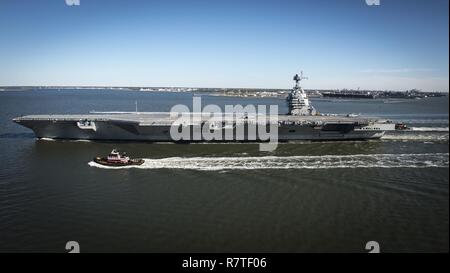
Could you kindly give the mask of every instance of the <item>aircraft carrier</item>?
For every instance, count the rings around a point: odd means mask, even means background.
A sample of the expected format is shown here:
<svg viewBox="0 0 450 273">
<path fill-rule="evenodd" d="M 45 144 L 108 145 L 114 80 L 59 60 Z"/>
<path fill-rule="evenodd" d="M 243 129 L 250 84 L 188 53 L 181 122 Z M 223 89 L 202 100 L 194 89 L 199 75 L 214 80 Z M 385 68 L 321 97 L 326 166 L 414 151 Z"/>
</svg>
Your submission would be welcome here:
<svg viewBox="0 0 450 273">
<path fill-rule="evenodd" d="M 139 112 L 103 112 L 75 115 L 30 115 L 14 118 L 13 121 L 34 131 L 37 138 L 88 140 L 123 141 L 173 142 L 184 141 L 223 141 L 227 142 L 240 141 L 252 141 L 259 142 L 267 140 L 262 138 L 258 135 L 254 136 L 249 135 L 251 125 L 257 123 L 258 115 L 231 115 L 223 114 L 215 120 L 202 114 L 188 113 L 190 123 L 176 124 L 177 116 L 170 112 Z M 266 127 L 273 126 L 270 121 L 277 120 L 275 125 L 278 141 L 303 140 L 355 140 L 376 139 L 382 137 L 386 131 L 395 130 L 395 124 L 387 120 L 374 119 L 350 115 L 327 115 L 319 114 L 311 104 L 306 94 L 298 82 L 305 78 L 302 73 L 293 77 L 295 84 L 287 98 L 289 114 L 266 115 Z M 177 129 L 189 128 L 189 136 L 179 139 L 174 138 L 171 130 L 175 125 Z M 216 137 L 211 139 L 203 136 L 196 137 L 196 132 L 205 132 L 213 132 Z M 244 129 L 242 136 L 237 133 L 241 125 Z"/>
</svg>

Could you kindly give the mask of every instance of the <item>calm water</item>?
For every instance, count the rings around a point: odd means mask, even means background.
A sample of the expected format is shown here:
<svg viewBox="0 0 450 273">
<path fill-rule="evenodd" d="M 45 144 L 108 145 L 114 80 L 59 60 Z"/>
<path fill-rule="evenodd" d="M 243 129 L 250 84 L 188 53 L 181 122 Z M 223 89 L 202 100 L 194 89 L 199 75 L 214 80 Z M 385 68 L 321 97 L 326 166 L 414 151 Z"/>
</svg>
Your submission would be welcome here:
<svg viewBox="0 0 450 273">
<path fill-rule="evenodd" d="M 362 252 L 367 241 L 376 240 L 385 252 L 409 251 L 449 251 L 448 98 L 433 98 L 421 100 L 312 100 L 318 111 L 332 113 L 358 113 L 405 121 L 418 130 L 430 127 L 439 128 L 445 132 L 426 133 L 419 131 L 409 136 L 394 136 L 384 140 L 361 142 L 309 142 L 281 144 L 275 152 L 261 153 L 255 144 L 188 144 L 111 143 L 35 140 L 31 131 L 11 122 L 12 117 L 28 114 L 67 113 L 86 113 L 90 111 L 134 111 L 134 102 L 138 99 L 140 111 L 168 111 L 173 104 L 191 104 L 192 94 L 128 92 L 100 90 L 80 91 L 48 91 L 0 92 L 0 146 L 2 154 L 0 169 L 0 251 L 41 251 L 64 252 L 65 242 L 72 240 L 78 241 L 82 252 L 108 251 L 117 252 L 328 252 Z M 134 156 L 149 159 L 141 168 L 108 169 L 92 166 L 91 160 L 94 156 L 107 154 L 114 146 Z M 203 103 L 232 104 L 279 104 L 281 113 L 287 111 L 282 99 L 244 99 L 203 96 Z"/>
</svg>

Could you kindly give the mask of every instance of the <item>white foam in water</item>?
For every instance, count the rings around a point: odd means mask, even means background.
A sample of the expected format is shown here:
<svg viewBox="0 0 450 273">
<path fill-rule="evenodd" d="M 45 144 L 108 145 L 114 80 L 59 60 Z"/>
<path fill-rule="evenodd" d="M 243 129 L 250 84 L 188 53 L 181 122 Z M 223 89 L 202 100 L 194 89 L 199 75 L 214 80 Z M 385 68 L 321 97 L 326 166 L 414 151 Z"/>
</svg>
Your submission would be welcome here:
<svg viewBox="0 0 450 273">
<path fill-rule="evenodd" d="M 449 127 L 412 127 L 411 130 L 416 131 L 421 131 L 438 132 L 449 132 Z"/>
<path fill-rule="evenodd" d="M 327 169 L 350 168 L 410 168 L 449 167 L 449 153 L 426 153 L 424 154 L 368 154 L 346 155 L 301 156 L 288 156 L 284 157 L 274 156 L 252 157 L 176 157 L 156 159 L 145 159 L 144 165 L 136 166 L 111 167 L 98 164 L 94 162 L 88 162 L 89 166 L 108 169 L 125 169 L 129 168 L 150 169 L 184 169 L 210 171 L 233 170 L 266 169 Z"/>
<path fill-rule="evenodd" d="M 39 140 L 44 141 L 55 141 L 55 139 L 51 138 L 39 138 Z"/>
<path fill-rule="evenodd" d="M 441 131 L 427 132 L 418 130 L 418 131 L 413 132 L 399 133 L 390 134 L 386 134 L 381 138 L 384 140 L 395 140 L 416 141 L 447 141 L 449 140 L 449 136 L 448 131 Z"/>
<path fill-rule="evenodd" d="M 449 122 L 448 118 L 446 119 L 411 119 L 399 117 L 400 118 L 393 118 L 388 115 L 386 117 L 391 119 L 396 122 L 402 122 L 406 124 L 449 124 Z"/>
</svg>

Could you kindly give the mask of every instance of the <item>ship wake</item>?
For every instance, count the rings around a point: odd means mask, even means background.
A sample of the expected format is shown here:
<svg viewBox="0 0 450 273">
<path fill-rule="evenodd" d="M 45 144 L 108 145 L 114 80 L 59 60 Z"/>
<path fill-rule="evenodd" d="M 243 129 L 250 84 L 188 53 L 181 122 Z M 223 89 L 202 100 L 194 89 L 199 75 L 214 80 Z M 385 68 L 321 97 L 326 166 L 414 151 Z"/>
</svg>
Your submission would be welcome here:
<svg viewBox="0 0 450 273">
<path fill-rule="evenodd" d="M 385 134 L 382 138 L 382 140 L 393 140 L 414 141 L 436 141 L 440 142 L 449 140 L 449 134 L 448 130 L 439 130 L 439 129 L 432 131 L 422 130 L 413 130 L 405 132 L 390 132 Z"/>
<path fill-rule="evenodd" d="M 424 154 L 368 154 L 346 155 L 299 156 L 274 156 L 252 157 L 175 157 L 156 159 L 145 159 L 144 165 L 136 166 L 110 167 L 101 165 L 94 162 L 88 162 L 89 166 L 93 167 L 109 169 L 126 169 L 130 168 L 147 169 L 179 169 L 209 171 L 234 170 L 273 169 L 330 169 L 353 168 L 428 168 L 432 167 L 443 168 L 448 168 L 449 164 L 449 153 L 426 153 Z"/>
</svg>

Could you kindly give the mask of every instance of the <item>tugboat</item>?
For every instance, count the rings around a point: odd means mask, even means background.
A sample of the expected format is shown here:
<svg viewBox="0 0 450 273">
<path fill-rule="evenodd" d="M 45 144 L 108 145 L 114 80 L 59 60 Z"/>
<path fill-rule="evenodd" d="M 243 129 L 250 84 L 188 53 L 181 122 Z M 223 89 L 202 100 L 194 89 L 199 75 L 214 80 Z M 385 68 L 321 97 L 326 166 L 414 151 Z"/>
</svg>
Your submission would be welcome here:
<svg viewBox="0 0 450 273">
<path fill-rule="evenodd" d="M 131 158 L 126 155 L 126 153 L 121 153 L 115 149 L 113 149 L 110 154 L 106 157 L 96 157 L 93 159 L 96 163 L 107 166 L 122 166 L 137 165 L 141 165 L 144 163 L 144 159 L 129 159 Z"/>
<path fill-rule="evenodd" d="M 395 130 L 410 130 L 409 126 L 408 128 L 404 123 L 396 123 L 395 126 Z"/>
</svg>

